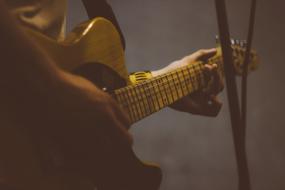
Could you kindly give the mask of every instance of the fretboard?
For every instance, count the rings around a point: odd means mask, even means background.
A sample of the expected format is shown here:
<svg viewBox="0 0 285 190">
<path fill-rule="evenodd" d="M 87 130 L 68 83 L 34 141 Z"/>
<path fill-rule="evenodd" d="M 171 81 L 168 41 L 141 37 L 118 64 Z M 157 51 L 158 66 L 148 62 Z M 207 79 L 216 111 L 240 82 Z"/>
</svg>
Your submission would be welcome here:
<svg viewBox="0 0 285 190">
<path fill-rule="evenodd" d="M 203 64 L 205 63 L 199 62 L 178 69 L 163 75 L 158 76 L 135 85 L 132 85 L 116 90 L 114 94 L 116 99 L 122 108 L 124 108 L 129 115 L 130 118 L 133 124 L 134 123 L 162 109 L 163 108 L 172 104 L 178 100 L 194 92 L 206 87 L 207 83 L 203 69 Z M 214 63 L 219 63 L 219 59 L 215 58 L 208 61 Z"/>
</svg>

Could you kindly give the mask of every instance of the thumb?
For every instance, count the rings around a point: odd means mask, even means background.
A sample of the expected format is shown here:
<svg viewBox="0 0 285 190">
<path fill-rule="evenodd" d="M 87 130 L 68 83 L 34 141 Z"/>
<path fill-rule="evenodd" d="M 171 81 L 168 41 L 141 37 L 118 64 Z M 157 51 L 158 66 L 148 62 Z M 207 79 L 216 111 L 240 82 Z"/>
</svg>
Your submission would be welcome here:
<svg viewBox="0 0 285 190">
<path fill-rule="evenodd" d="M 204 62 L 208 61 L 207 60 L 215 55 L 216 55 L 217 51 L 217 49 L 215 48 L 211 48 L 213 49 L 203 49 L 198 51 L 197 54 L 197 60 Z"/>
</svg>

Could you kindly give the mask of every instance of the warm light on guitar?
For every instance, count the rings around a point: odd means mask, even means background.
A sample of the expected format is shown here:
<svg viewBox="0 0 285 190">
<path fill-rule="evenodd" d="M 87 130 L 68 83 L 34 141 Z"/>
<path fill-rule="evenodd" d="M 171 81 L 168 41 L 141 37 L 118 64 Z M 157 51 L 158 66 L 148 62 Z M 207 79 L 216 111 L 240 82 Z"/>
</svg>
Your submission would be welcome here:
<svg viewBox="0 0 285 190">
<path fill-rule="evenodd" d="M 132 122 L 134 123 L 154 113 L 184 97 L 207 86 L 207 80 L 203 71 L 203 62 L 197 62 L 151 79 L 142 82 L 132 86 L 129 80 L 128 72 L 125 65 L 125 57 L 119 34 L 110 22 L 102 18 L 96 18 L 96 19 L 83 23 L 72 31 L 63 42 L 57 42 L 37 32 L 27 29 L 29 33 L 46 51 L 55 62 L 63 69 L 80 75 L 90 80 L 100 88 L 109 93 L 116 99 L 120 106 L 124 108 L 129 115 Z M 153 190 L 158 189 L 161 179 L 160 169 L 155 166 L 141 163 L 138 159 L 134 159 L 134 163 L 129 163 L 143 172 L 141 176 L 148 175 L 147 179 L 151 181 L 144 189 Z M 235 71 L 237 75 L 241 74 L 243 61 L 245 50 L 243 42 L 233 40 L 232 45 Z M 223 73 L 223 65 L 221 49 L 219 46 L 217 54 L 206 62 L 209 64 L 217 64 L 220 72 Z M 257 69 L 258 61 L 256 53 L 252 50 L 251 57 L 251 61 L 249 67 L 249 72 Z M 136 156 L 132 154 L 128 156 Z"/>
</svg>

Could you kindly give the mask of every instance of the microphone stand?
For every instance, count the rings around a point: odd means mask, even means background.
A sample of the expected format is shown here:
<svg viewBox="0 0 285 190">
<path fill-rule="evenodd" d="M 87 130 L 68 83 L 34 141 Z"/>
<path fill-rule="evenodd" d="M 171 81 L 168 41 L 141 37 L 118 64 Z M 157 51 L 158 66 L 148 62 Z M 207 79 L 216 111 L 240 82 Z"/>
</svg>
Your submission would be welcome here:
<svg viewBox="0 0 285 190">
<path fill-rule="evenodd" d="M 250 178 L 249 173 L 246 151 L 245 134 L 245 113 L 241 113 L 239 103 L 238 93 L 236 80 L 233 66 L 233 62 L 232 51 L 230 43 L 230 35 L 225 2 L 224 0 L 215 0 L 219 30 L 219 34 L 220 38 L 223 55 L 224 66 L 226 82 L 230 113 L 231 123 L 232 127 L 232 131 L 234 143 L 236 160 L 237 161 L 238 179 L 238 184 L 239 190 L 251 190 Z M 243 103 L 246 102 L 243 98 Z M 243 114 L 243 119 L 241 118 Z M 248 52 L 250 49 L 247 49 Z"/>
</svg>

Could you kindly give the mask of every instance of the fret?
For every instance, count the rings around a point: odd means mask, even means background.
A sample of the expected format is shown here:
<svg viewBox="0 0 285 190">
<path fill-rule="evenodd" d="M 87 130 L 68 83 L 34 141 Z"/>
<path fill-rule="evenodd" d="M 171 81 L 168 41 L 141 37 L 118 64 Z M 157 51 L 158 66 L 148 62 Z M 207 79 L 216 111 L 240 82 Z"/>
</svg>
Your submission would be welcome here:
<svg viewBox="0 0 285 190">
<path fill-rule="evenodd" d="M 204 78 L 203 75 L 202 69 L 203 70 L 201 62 L 200 64 L 198 63 L 199 64 L 195 64 L 194 67 L 195 72 L 197 77 L 198 83 L 198 88 L 199 88 L 203 87 L 203 83 L 202 79 Z"/>
<path fill-rule="evenodd" d="M 119 91 L 118 91 L 116 92 L 115 93 L 117 102 L 122 106 L 122 109 L 124 107 L 123 102 L 120 95 Z"/>
<path fill-rule="evenodd" d="M 185 75 L 186 69 L 187 68 L 183 68 L 182 70 L 182 74 L 184 78 L 188 93 L 192 92 L 191 91 L 191 89 L 188 82 L 189 82 L 189 76 L 187 76 L 187 72 Z"/>
<path fill-rule="evenodd" d="M 130 106 L 131 106 L 134 111 L 135 119 L 140 118 L 139 107 L 138 109 L 137 102 L 137 97 L 135 96 L 133 96 L 132 91 L 132 87 L 127 87 L 127 96 L 129 97 L 133 97 L 129 99 L 133 100 Z"/>
<path fill-rule="evenodd" d="M 161 109 L 163 105 L 160 104 L 160 102 L 158 90 L 155 85 L 154 81 L 150 81 L 149 86 L 151 86 L 151 90 L 154 91 L 155 97 L 154 95 L 155 100 L 154 98 L 155 101 L 154 102 L 156 109 L 156 110 L 160 110 Z"/>
<path fill-rule="evenodd" d="M 149 115 L 150 111 L 149 104 L 147 100 L 147 98 L 144 91 L 142 84 L 139 84 L 137 87 L 139 92 L 140 92 L 142 100 L 141 98 L 141 102 L 143 103 L 145 109 L 145 113 L 143 114 L 148 115 Z"/>
<path fill-rule="evenodd" d="M 191 72 L 193 77 L 192 77 L 194 82 L 194 86 L 195 90 L 198 90 L 199 88 L 199 83 L 197 74 L 195 68 L 195 66 L 192 66 L 190 70 L 190 72 Z"/>
<path fill-rule="evenodd" d="M 179 78 L 176 72 L 174 73 L 175 75 L 175 83 L 178 89 L 179 96 L 180 98 L 184 97 L 184 95 L 182 89 L 181 82 L 180 84 Z"/>
<path fill-rule="evenodd" d="M 187 95 L 184 91 L 183 89 L 183 85 L 181 81 L 181 79 L 178 72 L 176 71 L 175 73 L 177 77 L 177 80 L 181 90 L 182 94 L 181 98 L 182 97 L 183 97 Z"/>
<path fill-rule="evenodd" d="M 135 101 L 133 101 L 132 96 L 130 96 L 129 88 L 126 88 L 126 92 L 125 94 L 126 96 L 129 100 L 129 108 L 132 121 L 136 120 L 138 117 L 137 118 L 136 108 L 132 105 L 134 105 Z"/>
<path fill-rule="evenodd" d="M 120 92 L 119 92 L 115 95 L 117 95 L 117 100 L 121 105 L 121 107 L 125 110 L 127 106 L 125 101 L 123 97 L 123 94 Z"/>
<path fill-rule="evenodd" d="M 164 83 L 163 77 L 161 77 L 161 82 L 162 80 L 161 85 L 163 89 L 161 92 L 162 96 L 163 96 L 163 100 L 164 106 L 169 105 L 169 99 L 168 99 L 166 87 Z"/>
<path fill-rule="evenodd" d="M 135 85 L 120 89 L 115 92 L 116 98 L 118 102 L 123 108 L 127 110 L 133 122 L 137 121 L 147 116 L 154 112 L 158 111 L 164 107 L 169 105 L 185 96 L 202 88 L 206 86 L 206 81 L 205 76 L 203 70 L 203 63 L 199 62 L 184 67 L 163 75 L 156 77 Z M 216 62 L 218 60 L 216 59 L 210 61 Z"/>
<path fill-rule="evenodd" d="M 160 77 L 154 82 L 156 82 L 155 87 L 156 92 L 157 90 L 158 100 L 159 104 L 161 108 L 163 108 L 165 104 L 164 105 L 163 96 L 161 92 L 160 81 Z"/>
<path fill-rule="evenodd" d="M 155 96 L 155 97 L 157 101 L 155 101 L 155 103 L 157 106 L 158 107 L 157 110 L 161 110 L 159 109 L 163 108 L 163 104 L 161 104 L 160 100 L 162 99 L 158 96 L 160 95 L 159 90 L 157 87 L 158 86 L 156 82 L 157 81 L 151 80 L 150 80 L 149 84 L 154 92 Z"/>
<path fill-rule="evenodd" d="M 188 87 L 187 89 L 186 79 L 184 77 L 182 70 L 180 70 L 178 74 L 178 75 L 181 81 L 181 78 L 182 80 L 181 84 L 182 82 L 182 89 L 185 96 L 189 94 Z"/>
<path fill-rule="evenodd" d="M 142 118 L 144 116 L 143 113 L 142 108 L 140 104 L 140 99 L 138 95 L 137 95 L 134 87 L 133 87 L 129 90 L 131 90 L 132 96 L 137 97 L 136 100 L 135 106 L 137 107 L 138 114 L 139 118 Z"/>
<path fill-rule="evenodd" d="M 148 111 L 146 110 L 148 110 L 147 105 L 145 101 L 145 99 L 143 95 L 145 94 L 142 93 L 142 89 L 140 85 L 137 85 L 135 89 L 134 89 L 136 93 L 139 98 L 139 103 L 140 103 L 143 116 L 146 116 Z"/>
<path fill-rule="evenodd" d="M 169 105 L 173 103 L 174 101 L 172 97 L 171 91 L 171 87 L 167 77 L 167 75 L 165 75 L 165 77 L 164 75 L 162 79 L 163 81 L 163 85 L 165 90 L 165 94 L 167 98 L 168 102 L 166 103 Z"/>
<path fill-rule="evenodd" d="M 167 83 L 169 87 L 169 91 L 171 95 L 172 103 L 176 101 L 176 100 L 173 93 L 173 86 L 172 88 L 173 84 L 173 80 L 172 82 L 170 78 L 169 80 L 169 75 L 166 75 L 166 77 Z"/>
<path fill-rule="evenodd" d="M 180 92 L 179 84 L 180 86 L 178 79 L 177 81 L 177 76 L 175 72 L 173 72 L 170 74 L 172 79 L 175 90 L 175 94 L 177 95 L 177 99 L 181 98 L 182 96 L 183 98 L 183 94 L 181 93 Z"/>
<path fill-rule="evenodd" d="M 129 108 L 129 106 L 127 102 L 124 97 L 123 89 L 119 91 L 116 93 L 116 98 L 121 107 L 128 113 L 131 120 L 132 120 L 131 112 Z"/>
<path fill-rule="evenodd" d="M 177 88 L 175 81 L 175 79 L 173 75 L 174 74 L 170 74 L 172 83 L 173 83 L 174 88 L 173 92 L 175 92 L 176 96 L 175 95 L 176 98 L 174 99 L 178 100 L 180 98 Z"/>
<path fill-rule="evenodd" d="M 130 119 L 132 120 L 132 112 L 130 109 L 130 104 L 131 104 L 128 97 L 127 96 L 126 89 L 122 89 L 122 92 L 121 90 L 122 94 L 121 92 L 123 98 L 125 102 L 125 106 L 127 111 L 128 112 L 130 117 L 131 117 Z"/>
<path fill-rule="evenodd" d="M 151 113 L 156 111 L 155 104 L 154 106 L 153 95 L 155 95 L 151 93 L 148 83 L 142 83 L 142 85 L 146 95 L 146 99 L 148 103 L 150 106 L 150 113 L 148 114 L 152 114 Z"/>
<path fill-rule="evenodd" d="M 132 121 L 136 121 L 140 119 L 138 118 L 141 118 L 140 109 L 138 105 L 137 97 L 133 95 L 132 91 L 132 87 L 126 87 L 127 89 L 127 93 L 126 93 L 129 98 L 130 96 L 131 102 L 130 106 L 131 108 L 129 109 L 133 110 L 134 120 Z"/>
<path fill-rule="evenodd" d="M 203 71 L 203 66 L 204 68 L 203 64 L 199 64 L 199 67 L 201 71 L 200 73 L 201 77 L 201 79 L 202 87 L 201 85 L 202 88 L 205 87 L 206 84 L 205 75 Z"/>
<path fill-rule="evenodd" d="M 191 67 L 187 67 L 186 70 L 189 76 L 190 82 L 191 87 L 193 91 L 196 89 L 195 86 L 195 82 L 193 78 L 194 78 L 192 72 L 191 71 Z"/>
</svg>

